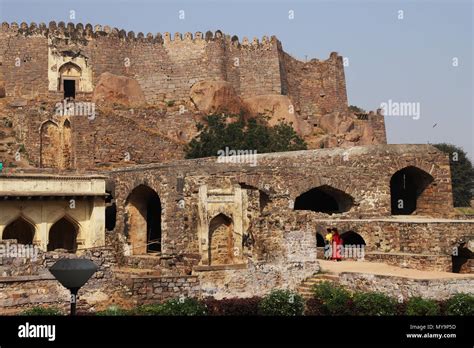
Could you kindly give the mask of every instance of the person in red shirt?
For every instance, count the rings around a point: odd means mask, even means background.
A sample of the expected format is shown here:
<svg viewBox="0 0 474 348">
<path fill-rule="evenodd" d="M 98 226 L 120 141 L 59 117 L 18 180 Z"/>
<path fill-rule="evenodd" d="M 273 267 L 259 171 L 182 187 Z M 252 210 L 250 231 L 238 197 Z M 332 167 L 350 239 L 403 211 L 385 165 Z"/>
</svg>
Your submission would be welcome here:
<svg viewBox="0 0 474 348">
<path fill-rule="evenodd" d="M 332 240 L 333 250 L 333 255 L 332 259 L 336 261 L 342 261 L 342 245 L 343 241 L 341 237 L 338 232 L 337 228 L 332 228 L 333 234 Z"/>
</svg>

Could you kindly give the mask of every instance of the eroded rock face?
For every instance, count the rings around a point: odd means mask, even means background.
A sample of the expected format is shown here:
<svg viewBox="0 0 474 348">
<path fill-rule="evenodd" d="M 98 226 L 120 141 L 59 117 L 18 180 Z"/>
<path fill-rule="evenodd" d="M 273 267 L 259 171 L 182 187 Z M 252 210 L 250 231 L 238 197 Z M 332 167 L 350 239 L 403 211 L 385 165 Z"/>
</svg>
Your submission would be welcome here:
<svg viewBox="0 0 474 348">
<path fill-rule="evenodd" d="M 113 104 L 121 104 L 127 106 L 134 106 L 143 105 L 146 103 L 144 94 L 138 82 L 134 79 L 123 76 L 111 74 L 107 72 L 100 75 L 98 82 L 94 90 L 92 98 L 93 102 L 103 102 Z"/>
<path fill-rule="evenodd" d="M 6 96 L 5 87 L 5 83 L 4 81 L 0 81 L 0 98 L 4 98 Z"/>
<path fill-rule="evenodd" d="M 211 81 L 207 80 L 198 82 L 192 86 L 190 93 L 190 98 L 198 110 L 204 113 L 209 114 L 218 113 L 239 114 L 242 108 L 241 101 L 231 84 L 225 81 Z"/>
<path fill-rule="evenodd" d="M 299 119 L 297 116 L 296 111 L 290 99 L 285 95 L 262 95 L 244 99 L 244 105 L 248 114 L 254 117 L 267 117 L 268 125 L 273 126 L 282 122 L 291 123 L 296 132 L 301 136 L 309 134 L 312 130 L 309 124 L 303 120 Z"/>
</svg>

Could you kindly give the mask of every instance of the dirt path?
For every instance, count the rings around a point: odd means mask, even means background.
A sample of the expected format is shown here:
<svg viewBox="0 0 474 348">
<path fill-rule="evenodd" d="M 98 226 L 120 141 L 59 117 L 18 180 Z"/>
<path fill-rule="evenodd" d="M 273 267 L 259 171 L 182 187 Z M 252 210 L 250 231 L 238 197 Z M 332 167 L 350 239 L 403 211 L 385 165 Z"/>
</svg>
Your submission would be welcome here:
<svg viewBox="0 0 474 348">
<path fill-rule="evenodd" d="M 456 278 L 474 278 L 474 274 L 463 274 L 435 271 L 424 271 L 399 267 L 385 264 L 384 263 L 357 261 L 344 261 L 338 262 L 323 260 L 319 260 L 322 270 L 333 273 L 350 272 L 356 272 L 381 275 L 387 275 L 418 279 L 433 279 Z"/>
</svg>

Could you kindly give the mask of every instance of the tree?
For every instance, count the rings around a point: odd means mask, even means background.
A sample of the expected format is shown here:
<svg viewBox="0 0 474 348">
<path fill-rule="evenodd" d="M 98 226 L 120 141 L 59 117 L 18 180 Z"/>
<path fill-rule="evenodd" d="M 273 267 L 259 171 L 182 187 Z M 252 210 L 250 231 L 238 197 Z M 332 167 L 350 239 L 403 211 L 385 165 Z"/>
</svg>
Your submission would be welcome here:
<svg viewBox="0 0 474 348">
<path fill-rule="evenodd" d="M 186 146 L 186 158 L 199 158 L 204 157 L 217 156 L 219 150 L 223 150 L 227 147 L 234 150 L 252 150 L 258 153 L 262 153 L 303 150 L 307 149 L 306 143 L 298 135 L 290 125 L 286 123 L 280 123 L 272 127 L 270 127 L 254 118 L 245 121 L 243 116 L 232 116 L 210 115 L 206 117 L 206 125 L 198 124 L 198 130 L 201 132 Z M 226 118 L 237 118 L 236 122 L 226 123 Z"/>
<path fill-rule="evenodd" d="M 435 147 L 447 154 L 448 154 L 450 163 L 453 195 L 454 205 L 456 207 L 465 207 L 470 205 L 470 201 L 472 197 L 472 192 L 474 189 L 474 169 L 471 162 L 467 157 L 463 149 L 451 144 L 442 143 L 438 144 L 434 144 Z"/>
</svg>

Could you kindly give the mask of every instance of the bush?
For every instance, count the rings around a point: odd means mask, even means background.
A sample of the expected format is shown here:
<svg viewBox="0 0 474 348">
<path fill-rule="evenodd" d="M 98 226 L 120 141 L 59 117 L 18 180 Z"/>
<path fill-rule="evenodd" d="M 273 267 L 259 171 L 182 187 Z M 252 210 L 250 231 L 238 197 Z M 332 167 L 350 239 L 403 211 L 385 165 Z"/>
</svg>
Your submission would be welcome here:
<svg viewBox="0 0 474 348">
<path fill-rule="evenodd" d="M 376 292 L 357 292 L 353 298 L 353 302 L 354 314 L 358 315 L 377 316 L 395 315 L 397 311 L 397 304 L 396 300 L 384 294 Z"/>
<path fill-rule="evenodd" d="M 207 298 L 205 302 L 209 315 L 219 316 L 224 315 L 243 316 L 247 316 L 258 315 L 259 309 L 259 305 L 262 300 L 260 297 L 252 297 L 250 298 L 233 298 L 227 299 L 217 300 L 213 298 Z"/>
<path fill-rule="evenodd" d="M 445 305 L 445 310 L 447 315 L 457 315 L 470 316 L 474 315 L 474 296 L 469 294 L 461 293 L 455 295 L 448 300 Z"/>
<path fill-rule="evenodd" d="M 194 138 L 190 142 L 186 147 L 186 158 L 199 158 L 219 155 L 220 151 L 224 151 L 227 147 L 231 150 L 250 150 L 262 153 L 303 150 L 307 149 L 307 145 L 302 138 L 298 135 L 290 124 L 282 123 L 272 126 L 268 126 L 264 121 L 253 118 L 246 120 L 242 115 L 238 116 L 209 115 L 205 118 L 206 124 L 199 124 L 197 129 L 201 132 Z M 234 119 L 235 122 L 226 122 L 230 119 Z"/>
<path fill-rule="evenodd" d="M 282 316 L 293 316 L 302 315 L 304 310 L 304 301 L 302 297 L 297 293 L 287 290 L 273 290 L 272 292 L 263 298 L 259 305 L 259 314 L 265 315 Z"/>
<path fill-rule="evenodd" d="M 439 315 L 440 310 L 439 306 L 434 300 L 424 299 L 420 297 L 412 297 L 407 301 L 406 306 L 406 315 L 415 316 L 420 316 Z"/>
<path fill-rule="evenodd" d="M 315 285 L 312 288 L 314 300 L 310 303 L 311 307 L 311 310 L 315 311 L 315 314 L 328 315 L 351 315 L 351 294 L 341 286 L 326 281 Z"/>
<path fill-rule="evenodd" d="M 192 298 L 180 298 L 178 299 L 172 299 L 160 304 L 153 304 L 141 306 L 136 309 L 136 314 L 141 315 L 150 315 L 173 316 L 195 316 L 206 315 L 207 311 L 205 305 L 201 303 L 197 300 Z"/>
<path fill-rule="evenodd" d="M 27 316 L 62 316 L 64 315 L 63 311 L 59 308 L 55 307 L 45 307 L 37 306 L 29 309 L 27 309 L 21 312 L 20 315 Z"/>
<path fill-rule="evenodd" d="M 98 316 L 124 316 L 133 314 L 133 312 L 129 310 L 118 307 L 113 305 L 102 311 L 99 311 L 95 313 Z"/>
</svg>

